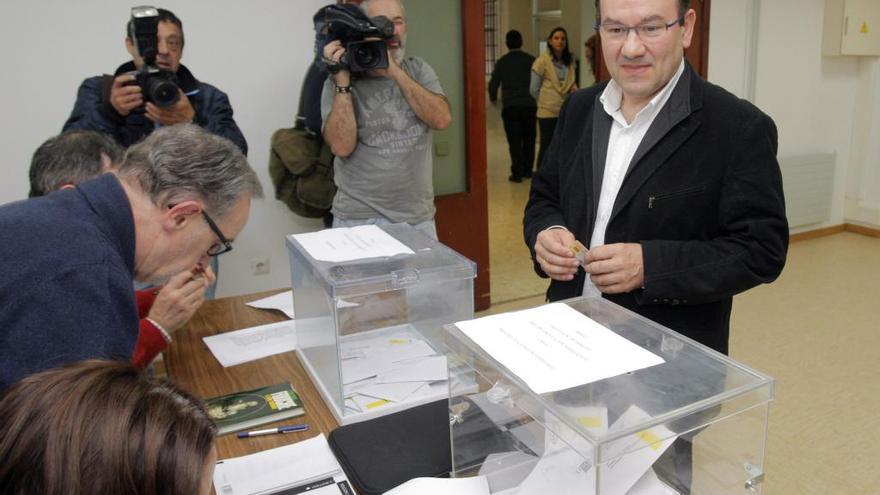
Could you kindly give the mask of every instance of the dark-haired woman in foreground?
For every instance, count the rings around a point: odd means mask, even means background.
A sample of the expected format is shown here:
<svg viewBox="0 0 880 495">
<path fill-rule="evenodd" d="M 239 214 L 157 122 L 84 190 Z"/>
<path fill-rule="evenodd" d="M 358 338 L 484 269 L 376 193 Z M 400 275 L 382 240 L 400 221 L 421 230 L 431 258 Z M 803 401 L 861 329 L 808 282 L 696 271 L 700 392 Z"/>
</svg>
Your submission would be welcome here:
<svg viewBox="0 0 880 495">
<path fill-rule="evenodd" d="M 178 495 L 210 495 L 216 454 L 214 443 L 216 427 L 199 400 L 167 381 L 146 376 L 128 364 L 93 359 L 31 375 L 0 393 L 0 493 L 14 495 L 35 494 L 46 495 L 95 494 Z"/>
</svg>

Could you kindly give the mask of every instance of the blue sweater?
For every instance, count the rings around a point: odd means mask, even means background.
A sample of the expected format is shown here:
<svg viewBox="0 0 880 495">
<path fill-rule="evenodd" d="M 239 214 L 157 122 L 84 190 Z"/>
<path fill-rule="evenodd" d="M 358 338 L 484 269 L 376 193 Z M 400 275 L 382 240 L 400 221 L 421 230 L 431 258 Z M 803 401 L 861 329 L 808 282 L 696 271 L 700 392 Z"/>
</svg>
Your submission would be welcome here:
<svg viewBox="0 0 880 495">
<path fill-rule="evenodd" d="M 122 146 L 126 148 L 139 141 L 152 132 L 156 125 L 146 117 L 142 108 L 136 110 L 124 117 L 118 114 L 109 102 L 109 84 L 113 78 L 101 76 L 86 78 L 79 88 L 73 110 L 63 127 L 63 131 L 74 129 L 93 130 L 109 134 Z M 233 110 L 226 94 L 212 85 L 198 81 L 185 66 L 181 65 L 176 75 L 178 85 L 187 96 L 195 112 L 194 122 L 208 131 L 228 139 L 238 146 L 246 156 L 248 150 L 247 142 L 233 118 Z M 135 66 L 131 61 L 119 67 L 113 77 L 135 70 Z"/>
<path fill-rule="evenodd" d="M 91 358 L 130 359 L 138 331 L 138 314 L 132 286 L 135 240 L 133 218 L 128 198 L 115 176 L 108 174 L 73 188 L 45 196 L 0 206 L 0 232 L 4 233 L 0 247 L 0 390 L 29 374 L 71 362 Z"/>
</svg>

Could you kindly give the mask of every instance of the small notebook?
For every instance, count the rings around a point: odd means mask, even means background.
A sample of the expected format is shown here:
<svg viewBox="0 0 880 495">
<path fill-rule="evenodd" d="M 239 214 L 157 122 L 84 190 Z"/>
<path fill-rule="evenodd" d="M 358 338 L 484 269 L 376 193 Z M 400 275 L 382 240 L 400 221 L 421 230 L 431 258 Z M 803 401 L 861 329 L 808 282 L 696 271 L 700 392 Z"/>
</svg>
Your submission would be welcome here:
<svg viewBox="0 0 880 495">
<path fill-rule="evenodd" d="M 206 407 L 210 416 L 214 419 L 218 426 L 219 434 L 223 434 L 252 428 L 256 426 L 298 416 L 304 413 L 302 401 L 290 383 L 282 383 L 253 390 L 239 392 L 206 400 Z"/>
</svg>

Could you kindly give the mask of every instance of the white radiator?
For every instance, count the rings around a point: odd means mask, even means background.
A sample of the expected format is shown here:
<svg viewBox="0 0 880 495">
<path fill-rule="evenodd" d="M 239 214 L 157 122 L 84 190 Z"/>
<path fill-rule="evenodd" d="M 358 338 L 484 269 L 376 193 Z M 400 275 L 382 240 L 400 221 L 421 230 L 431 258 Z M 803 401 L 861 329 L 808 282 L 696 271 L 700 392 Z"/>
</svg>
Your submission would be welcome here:
<svg viewBox="0 0 880 495">
<path fill-rule="evenodd" d="M 820 223 L 830 220 L 834 173 L 836 157 L 834 153 L 785 157 L 779 159 L 783 180 L 787 216 L 790 228 Z"/>
</svg>

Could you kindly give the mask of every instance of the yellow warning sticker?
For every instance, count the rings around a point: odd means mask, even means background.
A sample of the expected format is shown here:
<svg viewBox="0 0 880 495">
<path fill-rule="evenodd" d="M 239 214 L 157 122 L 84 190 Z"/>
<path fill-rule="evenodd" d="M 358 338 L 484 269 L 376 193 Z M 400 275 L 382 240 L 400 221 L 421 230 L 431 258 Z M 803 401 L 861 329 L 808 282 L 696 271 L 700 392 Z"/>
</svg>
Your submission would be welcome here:
<svg viewBox="0 0 880 495">
<path fill-rule="evenodd" d="M 868 28 L 867 23 L 868 22 L 864 21 L 860 30 L 860 33 L 863 34 L 868 34 Z"/>
</svg>

